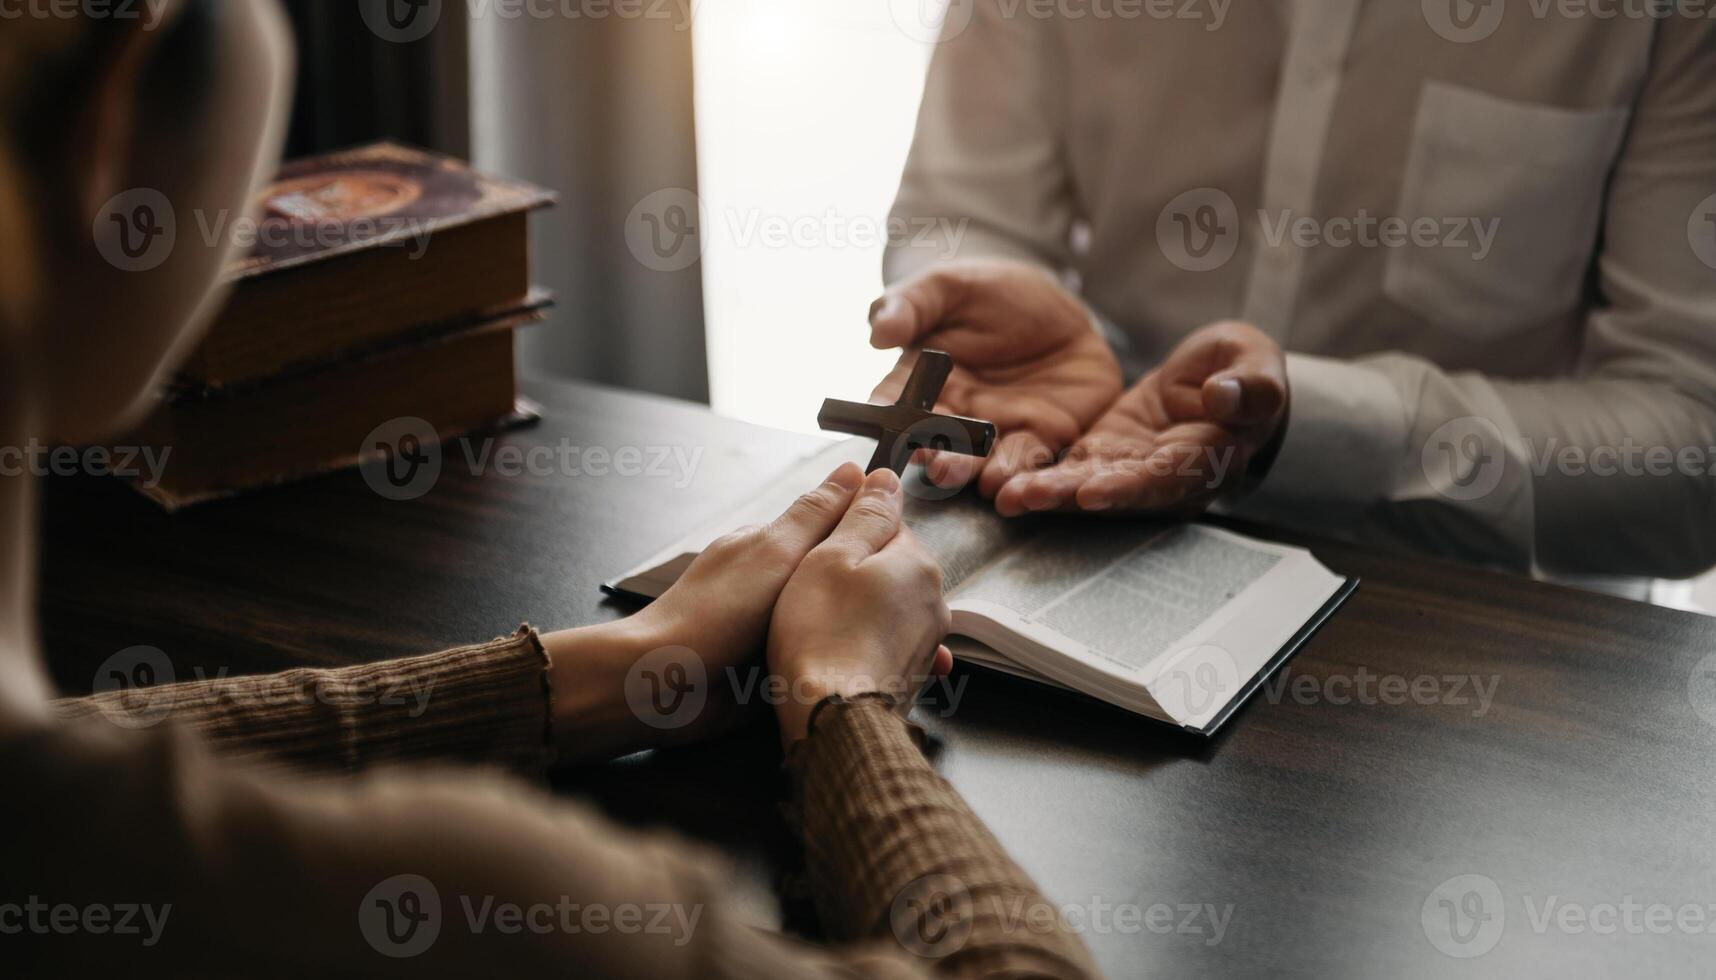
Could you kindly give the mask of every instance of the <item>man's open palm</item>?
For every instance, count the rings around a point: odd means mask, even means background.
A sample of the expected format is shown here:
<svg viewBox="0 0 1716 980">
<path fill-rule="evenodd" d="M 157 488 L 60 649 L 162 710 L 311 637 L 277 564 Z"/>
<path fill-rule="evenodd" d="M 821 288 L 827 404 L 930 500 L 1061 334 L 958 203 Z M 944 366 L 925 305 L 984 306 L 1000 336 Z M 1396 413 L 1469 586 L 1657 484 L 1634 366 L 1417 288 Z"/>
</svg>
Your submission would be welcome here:
<svg viewBox="0 0 1716 980">
<path fill-rule="evenodd" d="M 1163 364 L 1127 391 L 1057 465 L 1010 480 L 997 497 L 997 510 L 1008 515 L 1051 509 L 1180 513 L 1200 511 L 1220 494 L 1236 485 L 1254 457 L 1278 436 L 1285 418 L 1288 395 L 1284 356 L 1278 344 L 1252 325 L 1224 321 L 1198 330 L 1181 343 Z"/>
<path fill-rule="evenodd" d="M 871 309 L 872 345 L 880 349 L 904 348 L 900 362 L 875 390 L 873 400 L 892 402 L 898 395 L 921 348 L 941 349 L 950 354 L 956 364 L 937 405 L 939 411 L 993 421 L 1001 437 L 987 461 L 945 453 L 930 459 L 929 477 L 941 486 L 962 485 L 978 474 L 980 491 L 992 498 L 1014 475 L 1047 466 L 1070 445 L 1119 397 L 1123 385 L 1119 366 L 1084 305 L 1043 270 L 1024 263 L 996 260 L 972 260 L 945 264 L 895 284 Z"/>
</svg>

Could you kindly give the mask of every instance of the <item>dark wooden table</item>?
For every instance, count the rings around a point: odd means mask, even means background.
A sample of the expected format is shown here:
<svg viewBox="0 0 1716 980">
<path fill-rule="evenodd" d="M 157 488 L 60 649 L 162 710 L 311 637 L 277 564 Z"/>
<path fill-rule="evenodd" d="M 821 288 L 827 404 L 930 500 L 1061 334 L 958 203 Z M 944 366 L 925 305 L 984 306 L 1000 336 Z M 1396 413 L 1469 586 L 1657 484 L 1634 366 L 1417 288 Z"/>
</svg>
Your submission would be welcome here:
<svg viewBox="0 0 1716 980">
<path fill-rule="evenodd" d="M 1314 542 L 1323 562 L 1365 585 L 1290 665 L 1211 745 L 1192 743 L 1093 702 L 970 669 L 956 709 L 919 709 L 937 744 L 936 763 L 1056 902 L 1069 906 L 1111 976 L 1712 975 L 1716 963 L 1716 665 L 1716 620 L 1437 563 Z M 540 427 L 497 437 L 496 446 L 602 448 L 701 454 L 689 486 L 681 475 L 473 474 L 455 443 L 433 490 L 412 502 L 383 499 L 352 472 L 168 517 L 112 481 L 59 479 L 46 488 L 43 619 L 55 675 L 66 691 L 88 691 L 96 664 L 139 643 L 167 651 L 181 679 L 201 670 L 239 673 L 376 659 L 485 639 L 527 620 L 545 628 L 594 623 L 628 611 L 598 595 L 598 583 L 746 496 L 817 441 L 720 419 L 700 407 L 579 386 L 535 385 L 548 414 Z M 780 921 L 774 884 L 796 855 L 775 810 L 777 755 L 766 730 L 688 751 L 652 754 L 565 777 L 566 786 L 627 823 L 670 826 L 725 851 L 737 864 L 733 901 L 761 924 Z"/>
</svg>

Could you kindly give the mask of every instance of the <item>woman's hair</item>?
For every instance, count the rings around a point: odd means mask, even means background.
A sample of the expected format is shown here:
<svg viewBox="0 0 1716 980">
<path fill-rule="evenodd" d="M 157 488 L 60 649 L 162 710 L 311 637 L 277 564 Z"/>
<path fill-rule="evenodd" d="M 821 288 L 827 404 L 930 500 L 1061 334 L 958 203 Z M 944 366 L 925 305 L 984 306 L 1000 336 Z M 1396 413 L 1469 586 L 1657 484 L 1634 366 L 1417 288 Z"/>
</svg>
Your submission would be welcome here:
<svg viewBox="0 0 1716 980">
<path fill-rule="evenodd" d="M 149 25 L 143 18 L 148 4 L 137 2 L 112 5 L 130 16 L 21 16 L 0 33 L 0 119 L 6 142 L 17 150 L 22 164 L 54 158 L 54 150 L 62 150 L 73 126 L 70 115 L 89 103 L 89 97 L 138 30 L 160 32 L 139 75 L 140 83 L 134 95 L 148 126 L 175 129 L 195 116 L 213 55 L 221 0 L 170 0 L 164 23 Z"/>
<path fill-rule="evenodd" d="M 87 143 L 98 86 L 112 82 L 114 66 L 136 40 L 137 31 L 158 32 L 146 49 L 146 61 L 138 67 L 133 98 L 132 138 L 172 144 L 189 134 L 200 111 L 217 46 L 215 42 L 224 0 L 167 0 L 164 22 L 154 25 L 143 19 L 149 3 L 112 4 L 113 8 L 131 16 L 56 15 L 49 4 L 13 10 L 17 16 L 0 21 L 0 324 L 30 308 L 41 283 L 31 254 L 53 230 L 41 225 L 41 214 L 76 198 L 79 188 L 66 186 L 68 163 L 93 150 Z"/>
<path fill-rule="evenodd" d="M 49 122 L 57 111 L 62 134 L 72 126 L 65 118 L 79 103 L 74 94 L 63 87 L 80 52 L 95 44 L 95 24 L 83 18 L 51 18 L 22 13 L 0 30 L 0 352 L 5 352 L 16 339 L 11 325 L 35 307 L 41 281 L 35 250 L 40 246 L 39 204 L 45 195 L 56 192 L 50 183 L 55 168 L 46 165 Z"/>
</svg>

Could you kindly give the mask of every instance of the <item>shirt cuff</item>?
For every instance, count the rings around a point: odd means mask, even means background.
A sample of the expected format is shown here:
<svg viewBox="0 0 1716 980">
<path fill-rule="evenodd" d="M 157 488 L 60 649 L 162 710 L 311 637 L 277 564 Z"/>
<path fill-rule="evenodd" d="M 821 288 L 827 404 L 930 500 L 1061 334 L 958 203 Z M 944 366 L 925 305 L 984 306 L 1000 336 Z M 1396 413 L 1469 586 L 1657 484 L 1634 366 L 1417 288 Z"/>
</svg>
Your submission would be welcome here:
<svg viewBox="0 0 1716 980">
<path fill-rule="evenodd" d="M 1312 501 L 1329 505 L 1367 504 L 1389 496 L 1395 485 L 1408 432 L 1406 412 L 1399 392 L 1386 376 L 1361 364 L 1290 352 L 1286 358 L 1291 405 L 1282 445 L 1267 475 L 1245 503 L 1267 505 L 1274 503 Z"/>
</svg>

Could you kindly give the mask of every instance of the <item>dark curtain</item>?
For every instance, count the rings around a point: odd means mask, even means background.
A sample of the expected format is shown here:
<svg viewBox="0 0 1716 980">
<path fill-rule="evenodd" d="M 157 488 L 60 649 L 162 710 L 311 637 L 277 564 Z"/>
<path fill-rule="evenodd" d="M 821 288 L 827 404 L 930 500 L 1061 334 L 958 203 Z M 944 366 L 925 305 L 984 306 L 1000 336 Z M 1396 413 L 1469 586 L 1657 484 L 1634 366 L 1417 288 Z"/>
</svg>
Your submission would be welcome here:
<svg viewBox="0 0 1716 980">
<path fill-rule="evenodd" d="M 708 400 L 700 263 L 673 271 L 652 271 L 630 254 L 625 235 L 629 212 L 639 201 L 664 188 L 697 189 L 690 25 L 656 18 L 472 17 L 464 0 L 285 0 L 299 40 L 300 68 L 287 155 L 304 156 L 388 137 L 474 161 L 488 170 L 537 183 L 559 193 L 560 205 L 533 218 L 535 279 L 557 293 L 558 305 L 547 323 L 524 333 L 521 364 L 528 374 L 588 379 L 694 400 Z M 403 42 L 373 28 L 379 3 L 396 12 L 418 7 L 434 26 L 425 36 Z"/>
<path fill-rule="evenodd" d="M 694 103 L 693 39 L 689 23 L 651 16 L 592 18 L 490 17 L 471 18 L 475 157 L 482 167 L 555 189 L 560 205 L 534 219 L 534 242 L 537 279 L 558 295 L 558 306 L 548 324 L 525 335 L 522 360 L 529 374 L 587 379 L 697 401 L 709 400 L 701 263 L 661 271 L 645 266 L 628 245 L 627 224 L 642 220 L 633 209 L 664 191 L 696 192 L 698 181 Z"/>
<path fill-rule="evenodd" d="M 470 155 L 469 96 L 469 25 L 461 4 L 454 4 L 454 16 L 439 15 L 425 38 L 402 42 L 378 36 L 365 22 L 360 5 L 367 0 L 288 0 L 286 6 L 295 31 L 299 50 L 299 71 L 287 147 L 289 158 L 390 138 L 465 158 Z"/>
</svg>

